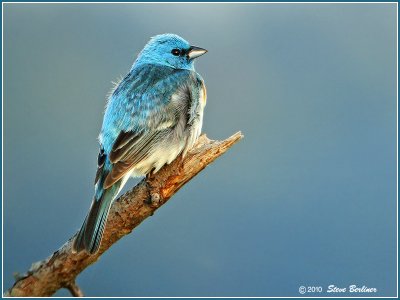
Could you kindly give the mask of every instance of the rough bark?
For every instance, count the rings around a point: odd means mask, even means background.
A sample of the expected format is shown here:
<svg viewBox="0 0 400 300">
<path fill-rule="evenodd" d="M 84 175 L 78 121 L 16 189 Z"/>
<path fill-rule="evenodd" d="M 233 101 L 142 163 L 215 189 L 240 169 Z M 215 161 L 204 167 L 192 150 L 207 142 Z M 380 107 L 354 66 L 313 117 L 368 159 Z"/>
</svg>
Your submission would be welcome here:
<svg viewBox="0 0 400 300">
<path fill-rule="evenodd" d="M 5 292 L 5 296 L 51 296 L 61 288 L 69 289 L 74 296 L 82 296 L 83 294 L 79 287 L 75 284 L 75 279 L 84 269 L 98 260 L 100 256 L 122 237 L 128 234 L 145 219 L 153 214 L 155 210 L 165 203 L 186 183 L 243 137 L 239 131 L 224 141 L 209 140 L 205 135 L 201 136 L 194 147 L 188 152 L 185 158 L 179 157 L 173 162 L 163 168 L 149 179 L 143 180 L 128 192 L 118 198 L 111 208 L 103 238 L 99 251 L 93 255 L 89 255 L 85 252 L 73 253 L 72 244 L 76 234 L 72 237 L 62 246 L 45 260 L 34 263 L 25 275 L 19 275 L 13 286 Z"/>
</svg>

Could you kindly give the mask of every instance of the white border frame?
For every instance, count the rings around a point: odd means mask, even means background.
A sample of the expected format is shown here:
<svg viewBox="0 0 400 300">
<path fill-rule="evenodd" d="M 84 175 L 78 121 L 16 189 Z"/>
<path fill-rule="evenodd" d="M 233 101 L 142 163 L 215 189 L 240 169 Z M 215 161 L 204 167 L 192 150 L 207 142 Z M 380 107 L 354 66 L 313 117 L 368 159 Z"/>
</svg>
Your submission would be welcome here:
<svg viewBox="0 0 400 300">
<path fill-rule="evenodd" d="M 396 181 L 397 183 L 396 190 L 396 250 L 397 254 L 396 259 L 396 281 L 397 285 L 396 290 L 396 298 L 398 298 L 398 35 L 398 2 L 371 2 L 367 1 L 363 2 L 283 2 L 184 2 L 180 1 L 162 2 L 68 2 L 64 1 L 58 2 L 16 2 L 8 1 L 6 2 L 2 2 L 2 124 L 1 131 L 2 129 L 1 143 L 2 153 L 1 157 L 2 161 L 1 179 L 2 183 L 2 188 L 1 192 L 2 198 L 2 278 L 4 278 L 4 221 L 4 208 L 3 204 L 4 194 L 4 147 L 4 107 L 3 103 L 4 97 L 4 52 L 3 48 L 4 42 L 4 8 L 5 4 L 150 4 L 200 4 L 271 4 L 370 4 L 396 4 L 396 14 L 397 36 L 396 51 L 397 57 L 396 74 L 397 78 L 396 93 L 396 145 L 396 157 L 397 161 L 396 168 Z M 315 296 L 308 294 L 304 294 L 303 296 L 289 297 L 232 297 L 133 297 L 84 297 L 87 298 L 125 298 L 164 299 L 183 299 L 187 298 L 192 299 L 240 299 L 245 298 L 254 299 L 275 298 L 352 298 L 350 299 L 357 298 L 361 299 L 366 298 L 394 298 L 389 296 L 368 296 L 362 297 L 360 293 L 353 297 L 344 296 L 340 297 L 336 293 L 329 297 Z M 2 279 L 2 295 L 4 295 L 4 282 Z M 31 298 L 45 298 L 43 297 L 28 297 Z M 11 297 L 6 297 L 2 296 L 2 298 L 13 298 Z M 72 297 L 61 297 L 64 298 L 75 298 L 71 296 Z"/>
</svg>

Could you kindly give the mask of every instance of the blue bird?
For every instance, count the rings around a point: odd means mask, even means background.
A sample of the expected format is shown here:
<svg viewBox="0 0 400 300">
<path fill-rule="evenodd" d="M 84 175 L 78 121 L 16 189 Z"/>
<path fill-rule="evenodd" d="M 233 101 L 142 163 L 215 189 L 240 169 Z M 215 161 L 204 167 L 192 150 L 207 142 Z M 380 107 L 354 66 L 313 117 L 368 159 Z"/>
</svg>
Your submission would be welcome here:
<svg viewBox="0 0 400 300">
<path fill-rule="evenodd" d="M 73 249 L 78 252 L 84 250 L 92 255 L 98 251 L 111 205 L 119 192 L 130 177 L 138 177 L 157 172 L 163 165 L 171 163 L 180 153 L 184 155 L 195 143 L 201 132 L 204 108 L 206 104 L 206 90 L 203 78 L 194 70 L 194 59 L 206 53 L 207 50 L 190 45 L 187 41 L 175 34 L 161 34 L 150 39 L 138 56 L 129 72 L 116 87 L 110 96 L 106 109 L 99 138 L 100 150 L 98 157 L 98 167 L 95 179 L 95 194 L 88 214 L 74 242 Z"/>
</svg>

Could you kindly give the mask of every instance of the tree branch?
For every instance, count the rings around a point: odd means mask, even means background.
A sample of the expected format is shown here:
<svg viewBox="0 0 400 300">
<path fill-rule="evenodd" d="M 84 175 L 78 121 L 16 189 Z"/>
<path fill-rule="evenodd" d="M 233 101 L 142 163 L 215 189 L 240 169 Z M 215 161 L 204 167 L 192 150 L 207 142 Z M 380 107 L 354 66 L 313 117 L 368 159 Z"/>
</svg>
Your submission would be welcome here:
<svg viewBox="0 0 400 300">
<path fill-rule="evenodd" d="M 12 288 L 5 292 L 5 296 L 51 296 L 60 288 L 68 288 L 74 296 L 83 296 L 82 291 L 75 285 L 75 278 L 87 267 L 97 261 L 104 252 L 122 237 L 128 234 L 145 219 L 153 214 L 155 210 L 165 203 L 186 183 L 243 137 L 239 131 L 224 141 L 209 140 L 205 135 L 201 136 L 194 147 L 188 152 L 185 158 L 179 157 L 169 165 L 165 166 L 148 180 L 143 180 L 128 192 L 118 198 L 111 208 L 103 238 L 99 251 L 92 256 L 84 252 L 76 253 L 72 252 L 72 244 L 76 234 L 67 241 L 64 245 L 45 260 L 34 263 L 26 274 L 19 276 Z"/>
<path fill-rule="evenodd" d="M 84 297 L 84 295 L 82 291 L 76 283 L 75 281 L 71 282 L 66 286 L 66 287 L 70 292 L 72 296 L 77 297 Z"/>
</svg>

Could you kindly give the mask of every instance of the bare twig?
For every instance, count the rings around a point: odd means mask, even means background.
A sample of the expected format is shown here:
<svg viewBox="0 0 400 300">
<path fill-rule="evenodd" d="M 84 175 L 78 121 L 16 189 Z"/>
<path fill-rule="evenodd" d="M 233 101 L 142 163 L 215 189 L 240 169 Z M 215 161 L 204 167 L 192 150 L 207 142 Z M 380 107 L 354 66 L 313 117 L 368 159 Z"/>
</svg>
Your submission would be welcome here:
<svg viewBox="0 0 400 300">
<path fill-rule="evenodd" d="M 111 208 L 103 238 L 99 251 L 93 255 L 89 255 L 85 252 L 73 253 L 72 244 L 75 235 L 68 240 L 62 247 L 45 260 L 34 263 L 26 274 L 19 276 L 13 286 L 5 292 L 5 296 L 51 296 L 59 289 L 64 287 L 69 289 L 74 296 L 82 296 L 82 291 L 75 285 L 75 278 L 87 267 L 97 261 L 104 252 L 122 237 L 129 233 L 145 219 L 150 216 L 169 199 L 186 183 L 243 137 L 240 131 L 224 141 L 209 140 L 204 134 L 200 137 L 196 144 L 183 159 L 179 157 L 169 165 L 164 167 L 147 181 L 143 180 L 131 190 L 120 197 Z"/>
<path fill-rule="evenodd" d="M 82 291 L 78 285 L 77 285 L 75 281 L 73 281 L 69 283 L 64 287 L 66 288 L 70 291 L 71 295 L 75 297 L 84 297 L 84 295 Z"/>
</svg>

